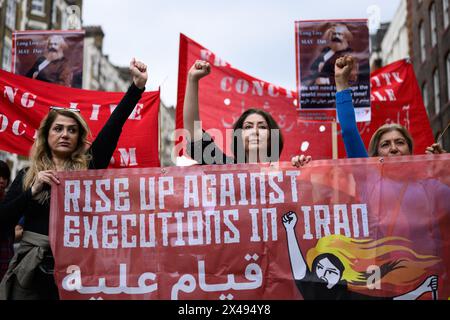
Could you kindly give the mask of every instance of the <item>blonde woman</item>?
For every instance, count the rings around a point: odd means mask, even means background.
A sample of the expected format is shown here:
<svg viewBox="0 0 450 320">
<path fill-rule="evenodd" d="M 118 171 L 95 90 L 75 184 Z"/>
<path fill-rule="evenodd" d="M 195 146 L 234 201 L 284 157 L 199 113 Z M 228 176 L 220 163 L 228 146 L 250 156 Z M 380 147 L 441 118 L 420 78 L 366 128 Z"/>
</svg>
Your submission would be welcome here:
<svg viewBox="0 0 450 320">
<path fill-rule="evenodd" d="M 148 77 L 146 65 L 133 59 L 130 64 L 130 70 L 133 78 L 133 82 L 125 95 L 91 146 L 86 142 L 90 129 L 78 110 L 73 110 L 61 108 L 52 108 L 47 116 L 42 122 L 30 156 L 31 163 L 30 167 L 20 172 L 11 187 L 4 200 L 0 205 L 0 224 L 14 227 L 22 216 L 25 217 L 23 238 L 19 250 L 13 259 L 6 275 L 0 285 L 0 299 L 26 300 L 51 300 L 58 299 L 58 292 L 53 275 L 54 262 L 48 239 L 49 229 L 50 187 L 53 184 L 59 185 L 58 172 L 92 169 L 103 169 L 107 168 L 120 136 L 122 128 L 144 91 Z"/>
<path fill-rule="evenodd" d="M 354 57 L 347 55 L 338 59 L 335 64 L 335 79 L 337 92 L 336 95 L 336 108 L 342 131 L 342 135 L 348 158 L 355 158 L 380 157 L 391 157 L 413 155 L 413 151 L 414 144 L 411 136 L 407 129 L 398 124 L 387 124 L 379 128 L 372 137 L 368 151 L 366 150 L 363 142 L 357 127 L 350 86 L 350 80 L 356 61 Z M 442 154 L 447 152 L 438 144 L 434 144 L 424 150 L 426 154 Z"/>
</svg>

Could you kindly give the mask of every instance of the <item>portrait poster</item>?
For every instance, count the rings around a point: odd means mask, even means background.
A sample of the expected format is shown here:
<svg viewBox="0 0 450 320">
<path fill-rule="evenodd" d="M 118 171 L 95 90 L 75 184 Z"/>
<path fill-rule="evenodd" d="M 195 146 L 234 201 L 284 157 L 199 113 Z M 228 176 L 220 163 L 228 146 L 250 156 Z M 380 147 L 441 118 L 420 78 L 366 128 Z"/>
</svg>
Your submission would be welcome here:
<svg viewBox="0 0 450 320">
<path fill-rule="evenodd" d="M 301 117 L 310 120 L 336 121 L 335 102 L 336 89 L 334 68 L 337 59 L 346 55 L 352 55 L 356 60 L 355 66 L 351 76 L 350 86 L 353 93 L 357 122 L 371 121 L 370 96 L 369 32 L 366 18 L 357 20 L 328 20 L 300 21 L 296 22 L 296 49 L 297 83 L 299 95 Z"/>
<path fill-rule="evenodd" d="M 73 88 L 82 89 L 84 45 L 84 31 L 26 31 L 14 32 L 13 37 L 13 51 L 12 72 L 29 78 Z"/>
</svg>

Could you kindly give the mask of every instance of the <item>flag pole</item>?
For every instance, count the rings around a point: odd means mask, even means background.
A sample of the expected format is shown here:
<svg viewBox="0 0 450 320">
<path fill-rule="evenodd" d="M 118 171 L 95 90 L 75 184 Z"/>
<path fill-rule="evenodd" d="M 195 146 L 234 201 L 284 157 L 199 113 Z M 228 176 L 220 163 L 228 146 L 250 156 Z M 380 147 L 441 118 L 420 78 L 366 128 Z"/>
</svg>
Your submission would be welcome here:
<svg viewBox="0 0 450 320">
<path fill-rule="evenodd" d="M 338 122 L 334 121 L 332 123 L 332 145 L 333 159 L 336 160 L 337 160 L 339 156 L 338 153 L 338 138 L 337 127 L 337 123 Z"/>
</svg>

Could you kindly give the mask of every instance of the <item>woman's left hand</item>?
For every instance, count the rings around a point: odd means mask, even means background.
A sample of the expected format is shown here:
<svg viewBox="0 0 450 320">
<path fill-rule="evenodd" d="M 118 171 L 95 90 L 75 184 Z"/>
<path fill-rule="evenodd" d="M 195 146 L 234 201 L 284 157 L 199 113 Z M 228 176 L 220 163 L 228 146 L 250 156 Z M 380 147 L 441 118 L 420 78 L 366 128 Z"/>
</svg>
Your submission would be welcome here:
<svg viewBox="0 0 450 320">
<path fill-rule="evenodd" d="M 147 67 L 148 66 L 134 58 L 133 59 L 130 63 L 130 71 L 133 77 L 133 81 L 136 86 L 137 87 L 142 90 L 144 89 L 148 79 Z"/>
<path fill-rule="evenodd" d="M 439 144 L 433 144 L 433 145 L 427 148 L 426 150 L 426 154 L 443 154 L 447 152 L 442 148 L 443 147 Z"/>
</svg>

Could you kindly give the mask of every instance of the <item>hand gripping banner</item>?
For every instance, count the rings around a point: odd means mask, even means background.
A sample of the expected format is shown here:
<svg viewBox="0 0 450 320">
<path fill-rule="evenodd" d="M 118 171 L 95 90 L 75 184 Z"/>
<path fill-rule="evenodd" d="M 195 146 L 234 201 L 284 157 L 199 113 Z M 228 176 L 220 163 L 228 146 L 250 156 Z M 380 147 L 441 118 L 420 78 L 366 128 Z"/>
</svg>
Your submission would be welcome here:
<svg viewBox="0 0 450 320">
<path fill-rule="evenodd" d="M 187 168 L 151 169 L 129 169 L 64 173 L 60 175 L 61 185 L 52 189 L 50 240 L 56 263 L 55 274 L 61 299 L 174 299 L 240 300 L 245 299 L 448 299 L 450 295 L 449 267 L 450 263 L 449 227 L 450 223 L 450 155 L 405 157 L 390 159 L 359 159 L 332 161 L 318 161 L 300 170 L 287 163 L 269 166 L 248 165 L 200 166 Z"/>
</svg>

